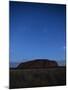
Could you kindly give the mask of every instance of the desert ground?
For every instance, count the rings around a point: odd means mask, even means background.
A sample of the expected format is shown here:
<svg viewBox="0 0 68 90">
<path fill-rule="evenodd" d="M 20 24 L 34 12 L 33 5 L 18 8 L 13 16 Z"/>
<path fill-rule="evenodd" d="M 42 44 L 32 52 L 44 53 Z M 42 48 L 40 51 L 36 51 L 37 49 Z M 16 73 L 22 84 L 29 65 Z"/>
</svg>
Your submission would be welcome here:
<svg viewBox="0 0 68 90">
<path fill-rule="evenodd" d="M 15 88 L 24 88 L 35 87 L 39 87 L 54 86 L 59 86 L 66 85 L 66 67 L 65 66 L 61 67 L 63 66 L 59 67 L 60 66 L 53 68 L 36 69 L 10 69 L 10 74 L 9 72 L 10 76 L 10 88 L 9 86 L 10 89 Z"/>
</svg>

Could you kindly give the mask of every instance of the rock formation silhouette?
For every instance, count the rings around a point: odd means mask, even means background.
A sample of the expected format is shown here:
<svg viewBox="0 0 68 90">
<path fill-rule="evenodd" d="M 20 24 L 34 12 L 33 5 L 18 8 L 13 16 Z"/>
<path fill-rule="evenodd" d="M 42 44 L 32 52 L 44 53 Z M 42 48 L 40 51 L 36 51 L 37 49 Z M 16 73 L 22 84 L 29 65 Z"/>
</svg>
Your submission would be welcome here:
<svg viewBox="0 0 68 90">
<path fill-rule="evenodd" d="M 52 61 L 47 59 L 36 59 L 34 60 L 25 62 L 18 65 L 17 69 L 39 69 L 48 68 L 57 67 L 58 65 L 56 61 Z"/>
</svg>

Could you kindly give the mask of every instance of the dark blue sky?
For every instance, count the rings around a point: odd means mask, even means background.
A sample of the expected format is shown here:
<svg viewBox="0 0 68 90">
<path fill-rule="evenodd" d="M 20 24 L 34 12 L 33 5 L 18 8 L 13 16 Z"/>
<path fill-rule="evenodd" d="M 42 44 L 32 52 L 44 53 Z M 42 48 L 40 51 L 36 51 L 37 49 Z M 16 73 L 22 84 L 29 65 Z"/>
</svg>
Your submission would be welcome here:
<svg viewBox="0 0 68 90">
<path fill-rule="evenodd" d="M 66 17 L 65 13 L 66 15 L 66 10 L 65 5 L 46 4 L 30 3 L 16 2 L 12 2 L 11 0 L 10 5 L 10 61 L 13 62 L 18 62 L 30 60 L 30 59 L 45 58 L 56 60 L 65 60 L 65 34 L 66 26 L 65 21 Z"/>
</svg>

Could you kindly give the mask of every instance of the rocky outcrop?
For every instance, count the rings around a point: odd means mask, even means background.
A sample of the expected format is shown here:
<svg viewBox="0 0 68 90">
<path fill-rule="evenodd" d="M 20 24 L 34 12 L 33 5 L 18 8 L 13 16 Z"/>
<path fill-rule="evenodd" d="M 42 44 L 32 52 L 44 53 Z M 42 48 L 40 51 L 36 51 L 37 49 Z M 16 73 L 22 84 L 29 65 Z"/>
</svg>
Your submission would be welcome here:
<svg viewBox="0 0 68 90">
<path fill-rule="evenodd" d="M 16 68 L 19 69 L 39 69 L 48 68 L 57 67 L 58 65 L 56 61 L 52 61 L 47 59 L 38 59 L 34 60 L 26 62 L 19 64 L 20 65 Z"/>
</svg>

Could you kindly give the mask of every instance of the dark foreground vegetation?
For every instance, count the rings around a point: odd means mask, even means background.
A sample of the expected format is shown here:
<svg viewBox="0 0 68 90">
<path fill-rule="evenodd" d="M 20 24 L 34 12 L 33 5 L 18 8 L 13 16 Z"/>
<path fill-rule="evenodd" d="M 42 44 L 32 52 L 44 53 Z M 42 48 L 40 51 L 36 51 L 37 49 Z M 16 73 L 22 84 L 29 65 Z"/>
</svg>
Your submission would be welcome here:
<svg viewBox="0 0 68 90">
<path fill-rule="evenodd" d="M 40 68 L 36 67 L 35 70 L 33 66 L 32 67 L 32 69 L 31 66 L 30 67 L 31 68 L 26 68 L 24 65 L 25 68 L 24 69 L 22 65 L 24 64 L 20 64 L 18 67 L 20 68 L 12 69 L 14 68 L 10 69 L 10 87 L 8 87 L 12 89 L 13 88 L 21 88 L 36 87 L 51 86 L 57 86 L 66 85 L 66 67 L 65 66 L 61 67 L 57 66 L 57 63 L 56 66 L 44 68 L 43 69 L 41 65 L 44 63 L 40 64 L 41 68 L 39 67 Z M 34 63 L 32 64 L 31 64 L 32 66 L 34 64 L 34 65 L 36 65 L 37 67 L 38 63 L 36 64 L 37 63 L 33 64 L 35 63 L 31 62 Z M 40 63 L 42 62 L 40 61 L 39 61 Z M 30 64 L 29 65 L 25 65 L 28 66 L 29 66 Z M 52 66 L 51 64 L 50 66 Z"/>
</svg>

